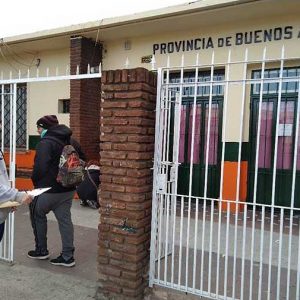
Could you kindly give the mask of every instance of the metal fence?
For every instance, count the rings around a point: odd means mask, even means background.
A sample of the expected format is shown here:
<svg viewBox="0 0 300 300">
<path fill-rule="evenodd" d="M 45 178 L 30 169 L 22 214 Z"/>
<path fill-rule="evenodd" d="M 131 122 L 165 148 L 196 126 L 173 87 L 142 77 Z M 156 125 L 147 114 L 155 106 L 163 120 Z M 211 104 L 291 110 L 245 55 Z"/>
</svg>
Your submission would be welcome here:
<svg viewBox="0 0 300 300">
<path fill-rule="evenodd" d="M 195 65 L 186 67 L 183 56 L 181 65 L 177 67 L 158 68 L 158 91 L 156 113 L 156 144 L 155 149 L 150 274 L 150 287 L 154 284 L 213 299 L 300 299 L 300 240 L 299 236 L 300 194 L 300 143 L 299 139 L 300 97 L 299 89 L 300 79 L 300 57 L 286 58 L 282 47 L 281 57 L 269 59 L 265 48 L 259 60 L 249 60 L 246 49 L 243 61 L 232 61 L 230 50 L 226 62 L 216 64 L 213 52 L 210 63 L 201 66 L 197 57 Z"/>
<path fill-rule="evenodd" d="M 12 187 L 15 187 L 16 159 L 16 153 L 17 143 L 22 147 L 27 139 L 24 135 L 24 131 L 27 125 L 26 122 L 26 116 L 23 115 L 27 110 L 27 106 L 24 101 L 26 97 L 24 94 L 26 91 L 26 84 L 28 83 L 57 81 L 66 80 L 74 80 L 84 79 L 101 78 L 101 65 L 99 67 L 91 69 L 89 64 L 86 69 L 86 73 L 80 72 L 79 65 L 76 69 L 76 74 L 71 74 L 68 65 L 64 74 L 60 74 L 57 67 L 51 74 L 51 70 L 47 67 L 45 74 L 41 74 L 38 69 L 35 74 L 31 74 L 29 69 L 25 77 L 21 77 L 21 71 L 20 71 L 14 75 L 10 71 L 8 79 L 4 79 L 3 73 L 1 73 L 0 87 L 1 115 L 2 128 L 1 129 L 1 149 L 3 153 L 8 153 L 9 158 L 6 162 L 10 182 Z M 0 259 L 9 262 L 13 262 L 14 256 L 14 214 L 12 211 L 9 215 L 6 221 L 5 228 L 5 233 L 2 241 L 0 244 Z"/>
</svg>

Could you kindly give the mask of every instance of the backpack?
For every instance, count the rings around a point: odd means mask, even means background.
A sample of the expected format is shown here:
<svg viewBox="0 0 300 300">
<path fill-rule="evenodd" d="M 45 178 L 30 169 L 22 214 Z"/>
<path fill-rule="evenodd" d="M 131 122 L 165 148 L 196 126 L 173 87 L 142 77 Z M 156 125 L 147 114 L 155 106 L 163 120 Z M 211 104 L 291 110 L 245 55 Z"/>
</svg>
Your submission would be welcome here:
<svg viewBox="0 0 300 300">
<path fill-rule="evenodd" d="M 57 178 L 56 177 L 57 182 L 61 184 L 64 187 L 69 188 L 78 186 L 83 180 L 85 175 L 85 162 L 79 158 L 79 155 L 75 148 L 70 144 L 65 144 L 60 140 L 53 137 L 47 137 L 47 139 L 55 140 L 55 141 L 64 146 L 61 153 L 59 162 Z"/>
</svg>

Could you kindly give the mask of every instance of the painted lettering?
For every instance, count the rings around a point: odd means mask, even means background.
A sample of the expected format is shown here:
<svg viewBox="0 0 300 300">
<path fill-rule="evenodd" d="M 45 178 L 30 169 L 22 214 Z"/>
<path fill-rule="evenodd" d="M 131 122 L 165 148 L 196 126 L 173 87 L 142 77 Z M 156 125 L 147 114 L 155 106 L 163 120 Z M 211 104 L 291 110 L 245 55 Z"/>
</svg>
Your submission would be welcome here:
<svg viewBox="0 0 300 300">
<path fill-rule="evenodd" d="M 257 30 L 255 31 L 254 32 L 254 43 L 261 43 L 262 41 L 261 36 L 262 30 Z"/>
<path fill-rule="evenodd" d="M 225 47 L 230 47 L 233 45 L 239 46 L 242 45 L 246 45 L 270 42 L 284 40 L 292 39 L 294 34 L 296 38 L 300 38 L 300 31 L 294 32 L 293 26 L 284 26 L 282 27 L 278 27 L 263 29 L 259 29 L 251 31 L 239 32 L 236 33 L 232 36 L 219 37 L 215 39 L 209 36 L 207 37 L 200 37 L 193 39 L 172 41 L 160 43 L 156 43 L 152 45 L 153 54 L 171 54 L 175 52 L 196 51 L 208 49 L 213 48 L 216 46 L 220 48 Z"/>
<path fill-rule="evenodd" d="M 159 50 L 159 44 L 153 44 L 153 54 L 156 54 L 156 51 Z"/>
<path fill-rule="evenodd" d="M 218 47 L 223 47 L 224 45 L 224 38 L 218 38 Z"/>
<path fill-rule="evenodd" d="M 210 48 L 214 48 L 214 46 L 213 41 L 211 37 L 209 37 L 205 48 L 207 49 Z"/>
<path fill-rule="evenodd" d="M 187 41 L 186 50 L 188 51 L 192 51 L 194 48 L 194 40 L 189 40 Z"/>
<path fill-rule="evenodd" d="M 227 47 L 232 46 L 231 40 L 232 38 L 233 37 L 230 36 L 226 37 L 226 45 Z"/>
<path fill-rule="evenodd" d="M 177 42 L 176 40 L 175 45 L 176 51 L 179 52 L 181 47 L 182 41 Z"/>
<path fill-rule="evenodd" d="M 284 29 L 284 39 L 292 39 L 293 35 L 293 26 L 286 26 Z"/>
<path fill-rule="evenodd" d="M 162 43 L 160 46 L 160 53 L 162 54 L 166 54 L 166 47 L 167 47 L 166 43 Z"/>
<path fill-rule="evenodd" d="M 274 40 L 278 41 L 276 40 L 281 40 L 282 38 L 282 28 L 275 28 L 274 31 Z"/>
<path fill-rule="evenodd" d="M 167 49 L 168 53 L 173 53 L 174 51 L 174 43 L 173 42 L 169 42 L 168 45 Z"/>
<path fill-rule="evenodd" d="M 201 48 L 200 43 L 201 45 L 201 39 L 197 38 L 196 40 L 195 38 L 195 50 L 200 50 Z"/>
</svg>

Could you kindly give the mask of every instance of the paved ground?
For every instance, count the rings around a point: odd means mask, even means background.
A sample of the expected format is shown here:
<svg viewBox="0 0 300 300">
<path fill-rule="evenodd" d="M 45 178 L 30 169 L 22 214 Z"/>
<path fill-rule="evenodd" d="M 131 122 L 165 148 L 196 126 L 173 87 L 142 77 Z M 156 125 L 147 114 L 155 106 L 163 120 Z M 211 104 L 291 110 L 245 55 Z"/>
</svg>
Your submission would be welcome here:
<svg viewBox="0 0 300 300">
<path fill-rule="evenodd" d="M 59 300 L 76 299 L 80 300 L 93 299 L 95 294 L 97 283 L 97 227 L 99 215 L 97 211 L 89 208 L 81 207 L 77 201 L 74 201 L 72 212 L 73 221 L 75 226 L 75 246 L 76 250 L 75 254 L 76 264 L 75 268 L 66 268 L 52 265 L 48 261 L 40 261 L 29 259 L 26 255 L 27 251 L 33 249 L 33 236 L 29 218 L 29 213 L 27 207 L 22 207 L 16 212 L 15 223 L 15 263 L 11 266 L 5 263 L 0 262 L 0 300 L 27 300 L 55 299 Z M 53 215 L 49 213 L 48 224 L 48 244 L 51 257 L 56 257 L 61 252 L 61 243 L 57 223 Z"/>
</svg>

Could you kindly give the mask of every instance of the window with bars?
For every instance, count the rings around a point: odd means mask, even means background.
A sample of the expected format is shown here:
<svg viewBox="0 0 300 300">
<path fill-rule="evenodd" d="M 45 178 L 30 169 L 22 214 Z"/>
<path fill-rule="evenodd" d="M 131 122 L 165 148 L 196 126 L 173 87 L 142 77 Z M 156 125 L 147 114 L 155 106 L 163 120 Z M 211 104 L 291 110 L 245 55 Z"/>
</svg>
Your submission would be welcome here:
<svg viewBox="0 0 300 300">
<path fill-rule="evenodd" d="M 210 95 L 210 86 L 211 76 L 210 71 L 205 71 L 199 70 L 198 73 L 197 83 L 200 83 L 197 87 L 197 96 L 202 97 L 206 97 Z M 190 71 L 183 74 L 183 80 L 182 97 L 184 98 L 193 97 L 195 92 L 195 72 Z M 212 79 L 213 83 L 212 90 L 212 96 L 224 96 L 224 85 L 217 83 L 224 81 L 225 76 L 224 74 L 224 70 L 214 70 L 214 74 Z M 175 96 L 176 92 L 180 92 L 181 75 L 180 72 L 169 74 L 169 82 L 167 82 L 167 76 L 164 80 L 165 83 L 178 84 L 176 87 L 172 87 L 171 90 L 172 90 L 171 95 L 173 97 Z M 199 85 L 204 83 L 207 82 L 207 85 Z"/>
<path fill-rule="evenodd" d="M 26 148 L 27 140 L 27 84 L 17 84 L 17 91 L 16 124 L 16 144 L 17 148 Z M 0 116 L 2 116 L 2 108 L 4 108 L 4 118 L 2 122 L 2 127 L 4 131 L 4 146 L 9 148 L 10 142 L 10 116 L 12 93 L 10 85 L 4 85 L 4 90 L 0 85 L 0 99 L 1 103 L 0 108 Z M 1 140 L 1 134 L 0 136 L 0 142 Z"/>
<path fill-rule="evenodd" d="M 299 79 L 296 78 L 300 76 L 300 67 L 296 67 L 294 68 L 284 68 L 282 72 L 282 78 L 287 78 L 291 79 L 295 78 L 295 80 L 288 82 L 282 82 L 282 93 L 286 94 L 289 93 L 294 93 L 298 92 L 298 83 Z M 263 88 L 263 94 L 277 94 L 279 91 L 279 82 L 274 82 L 264 83 Z M 269 69 L 264 71 L 264 79 L 280 78 L 280 69 L 279 68 L 275 69 Z M 257 83 L 252 86 L 252 95 L 259 95 L 260 93 L 261 83 Z M 260 80 L 262 77 L 262 70 L 257 70 L 252 72 L 252 79 Z"/>
</svg>

